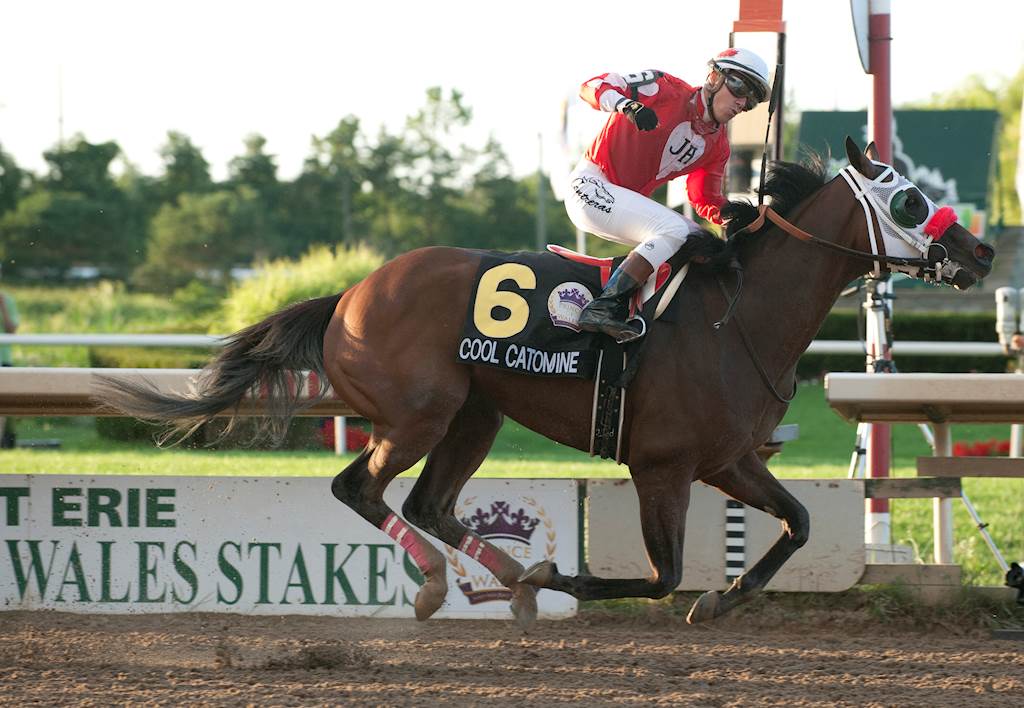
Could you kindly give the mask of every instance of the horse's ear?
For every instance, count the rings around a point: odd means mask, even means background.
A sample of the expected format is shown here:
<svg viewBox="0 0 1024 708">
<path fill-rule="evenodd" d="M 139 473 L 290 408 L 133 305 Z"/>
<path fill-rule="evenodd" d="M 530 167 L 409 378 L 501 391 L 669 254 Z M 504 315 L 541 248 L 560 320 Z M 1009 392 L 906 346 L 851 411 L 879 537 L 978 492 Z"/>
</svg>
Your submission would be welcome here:
<svg viewBox="0 0 1024 708">
<path fill-rule="evenodd" d="M 880 161 L 880 155 L 876 145 L 874 141 L 871 141 L 865 149 L 864 153 L 867 157 L 873 161 Z"/>
<path fill-rule="evenodd" d="M 845 142 L 846 153 L 850 164 L 862 174 L 871 178 L 875 171 L 873 164 L 861 150 L 851 137 L 847 136 Z"/>
</svg>

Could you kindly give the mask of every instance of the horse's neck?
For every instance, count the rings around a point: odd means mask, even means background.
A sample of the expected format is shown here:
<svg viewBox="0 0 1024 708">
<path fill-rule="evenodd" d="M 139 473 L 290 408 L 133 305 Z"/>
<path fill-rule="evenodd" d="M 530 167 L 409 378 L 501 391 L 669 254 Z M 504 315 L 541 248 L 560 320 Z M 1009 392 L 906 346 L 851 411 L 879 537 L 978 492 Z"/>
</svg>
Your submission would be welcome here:
<svg viewBox="0 0 1024 708">
<path fill-rule="evenodd" d="M 866 263 L 792 237 L 773 226 L 746 260 L 744 294 L 738 311 L 757 353 L 769 374 L 778 380 L 793 367 L 810 344 L 844 287 L 868 267 Z M 790 222 L 815 236 L 850 247 L 857 247 L 850 237 L 857 231 L 853 200 L 842 199 L 834 190 L 843 187 L 833 182 L 793 211 Z M 829 209 L 827 204 L 835 204 L 837 208 Z"/>
</svg>

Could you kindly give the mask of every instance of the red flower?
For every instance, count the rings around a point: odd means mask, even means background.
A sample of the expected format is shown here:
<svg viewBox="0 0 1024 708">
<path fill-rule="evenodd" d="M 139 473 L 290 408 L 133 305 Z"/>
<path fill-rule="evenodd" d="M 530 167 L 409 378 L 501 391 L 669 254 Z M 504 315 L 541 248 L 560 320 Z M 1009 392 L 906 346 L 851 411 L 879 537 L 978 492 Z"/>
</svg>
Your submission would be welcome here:
<svg viewBox="0 0 1024 708">
<path fill-rule="evenodd" d="M 362 449 L 366 445 L 369 440 L 369 434 L 359 427 L 351 424 L 346 425 L 346 451 L 356 451 Z M 320 427 L 320 434 L 324 447 L 330 449 L 334 449 L 335 444 L 334 427 L 333 419 L 329 418 L 324 420 Z"/>
<path fill-rule="evenodd" d="M 349 451 L 356 451 L 362 449 L 369 442 L 369 435 L 360 428 L 350 426 L 346 428 L 346 449 Z"/>
<path fill-rule="evenodd" d="M 964 442 L 956 442 L 953 446 L 953 456 L 988 456 L 1009 455 L 1010 445 L 1009 440 L 1002 440 L 990 439 L 986 441 Z"/>
<path fill-rule="evenodd" d="M 973 456 L 988 456 L 991 451 L 991 447 L 989 443 L 981 441 L 978 441 L 973 443 L 970 447 L 971 452 L 969 453 Z"/>
</svg>

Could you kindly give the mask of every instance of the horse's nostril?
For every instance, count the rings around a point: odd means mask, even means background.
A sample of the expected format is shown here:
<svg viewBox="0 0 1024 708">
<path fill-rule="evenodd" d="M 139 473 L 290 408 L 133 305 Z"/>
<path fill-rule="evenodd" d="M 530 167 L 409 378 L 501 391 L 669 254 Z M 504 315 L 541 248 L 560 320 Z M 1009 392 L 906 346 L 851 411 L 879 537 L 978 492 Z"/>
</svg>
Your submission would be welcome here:
<svg viewBox="0 0 1024 708">
<path fill-rule="evenodd" d="M 993 248 L 985 244 L 978 244 L 974 250 L 975 259 L 985 262 L 991 262 L 994 257 L 995 253 Z"/>
</svg>

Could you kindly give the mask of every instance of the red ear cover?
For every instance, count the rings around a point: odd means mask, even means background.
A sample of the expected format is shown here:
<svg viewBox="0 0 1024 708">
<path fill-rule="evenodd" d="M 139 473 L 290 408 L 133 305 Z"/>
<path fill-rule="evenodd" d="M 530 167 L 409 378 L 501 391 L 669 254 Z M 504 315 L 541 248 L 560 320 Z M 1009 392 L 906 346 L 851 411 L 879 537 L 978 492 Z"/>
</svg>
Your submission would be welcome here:
<svg viewBox="0 0 1024 708">
<path fill-rule="evenodd" d="M 954 210 L 950 206 L 946 206 L 939 209 L 933 216 L 926 225 L 924 229 L 925 234 L 932 237 L 935 240 L 939 240 L 948 228 L 950 226 L 957 221 L 957 216 Z"/>
</svg>

